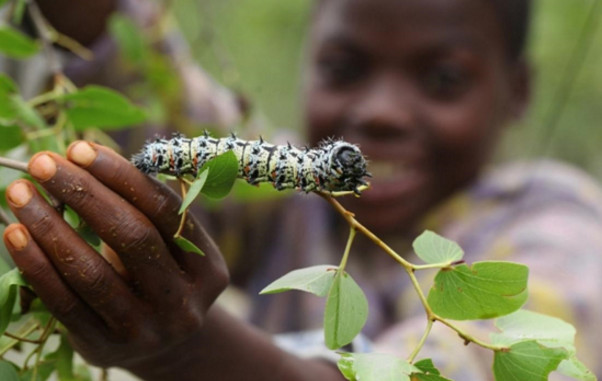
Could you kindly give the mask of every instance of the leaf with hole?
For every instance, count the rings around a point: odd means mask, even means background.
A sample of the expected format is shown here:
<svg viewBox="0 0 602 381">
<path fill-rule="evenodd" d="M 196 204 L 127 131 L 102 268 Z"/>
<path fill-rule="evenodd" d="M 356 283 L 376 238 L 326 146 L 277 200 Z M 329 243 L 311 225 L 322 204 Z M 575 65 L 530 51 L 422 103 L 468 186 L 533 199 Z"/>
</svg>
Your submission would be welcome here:
<svg viewBox="0 0 602 381">
<path fill-rule="evenodd" d="M 435 282 L 428 295 L 428 302 L 434 312 L 444 318 L 459 320 L 470 320 L 485 319 L 502 316 L 513 312 L 520 308 L 525 302 L 527 298 L 527 286 L 528 270 L 527 266 L 510 262 L 504 262 L 485 261 L 475 263 L 470 267 L 464 264 L 448 269 L 441 269 L 435 277 Z"/>
</svg>

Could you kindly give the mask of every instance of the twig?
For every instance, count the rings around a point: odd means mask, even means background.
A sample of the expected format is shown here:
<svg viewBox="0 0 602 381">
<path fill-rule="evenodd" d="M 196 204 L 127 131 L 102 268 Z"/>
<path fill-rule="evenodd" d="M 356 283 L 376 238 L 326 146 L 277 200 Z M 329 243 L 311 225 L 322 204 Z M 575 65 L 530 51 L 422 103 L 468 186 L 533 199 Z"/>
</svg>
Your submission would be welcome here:
<svg viewBox="0 0 602 381">
<path fill-rule="evenodd" d="M 48 24 L 39 8 L 35 2 L 31 0 L 25 0 L 27 4 L 27 8 L 38 33 L 42 41 L 45 53 L 47 57 L 47 62 L 51 72 L 57 77 L 62 76 L 62 65 L 56 54 L 54 49 L 52 36 Z"/>
<path fill-rule="evenodd" d="M 20 341 L 25 342 L 36 344 L 40 344 L 42 342 L 41 339 L 30 339 L 16 335 L 13 334 L 8 332 L 5 332 L 2 334 L 12 339 Z"/>
<path fill-rule="evenodd" d="M 430 265 L 414 265 L 403 258 L 373 233 L 357 221 L 352 213 L 348 211 L 336 200 L 327 193 L 316 192 L 332 205 L 336 211 L 340 213 L 350 226 L 351 230 L 354 236 L 356 230 L 360 232 L 366 236 L 400 264 L 404 267 L 417 294 L 424 308 L 428 321 L 426 330 L 421 339 L 418 345 L 413 351 L 409 358 L 410 363 L 416 356 L 424 344 L 434 322 L 438 321 L 452 329 L 464 340 L 494 351 L 498 351 L 506 349 L 506 347 L 493 345 L 480 340 L 464 331 L 452 323 L 434 313 L 432 310 L 415 274 L 415 270 L 419 269 L 434 268 L 443 268 L 451 265 L 451 263 L 446 263 Z M 347 245 L 348 246 L 353 238 L 351 234 Z M 348 254 L 348 248 L 346 248 L 344 260 Z"/>
<path fill-rule="evenodd" d="M 25 173 L 29 172 L 28 171 L 27 163 L 26 163 L 8 158 L 4 157 L 0 157 L 0 166 L 2 166 L 13 169 L 21 171 Z"/>
<path fill-rule="evenodd" d="M 0 209 L 0 222 L 6 226 L 10 225 L 11 223 L 10 217 L 6 213 L 1 207 Z"/>
</svg>

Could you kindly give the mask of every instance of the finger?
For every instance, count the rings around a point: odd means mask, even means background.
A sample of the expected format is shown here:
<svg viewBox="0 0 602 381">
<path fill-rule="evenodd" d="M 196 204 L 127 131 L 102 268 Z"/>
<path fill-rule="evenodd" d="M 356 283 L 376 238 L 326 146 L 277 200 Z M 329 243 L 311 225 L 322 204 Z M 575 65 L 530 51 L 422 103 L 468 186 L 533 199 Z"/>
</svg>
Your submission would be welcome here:
<svg viewBox="0 0 602 381">
<path fill-rule="evenodd" d="M 181 198 L 168 187 L 156 180 L 142 173 L 124 158 L 109 148 L 91 143 L 80 141 L 71 144 L 67 152 L 67 157 L 84 168 L 104 184 L 126 199 L 147 216 L 155 225 L 167 242 L 172 240 L 173 235 L 177 230 L 181 216 L 177 214 L 181 204 Z M 214 242 L 199 224 L 194 217 L 188 215 L 183 234 L 186 238 L 190 240 L 207 254 L 208 258 L 204 258 L 192 253 L 183 253 L 179 256 L 177 252 L 172 251 L 184 268 L 195 275 L 204 276 L 206 271 L 218 269 L 225 271 L 224 263 Z"/>
<path fill-rule="evenodd" d="M 130 288 L 109 264 L 77 234 L 43 198 L 35 189 L 31 183 L 25 180 L 19 180 L 9 185 L 6 191 L 8 203 L 13 212 L 23 225 L 27 226 L 29 232 L 36 242 L 36 247 L 40 247 L 54 266 L 65 282 L 94 310 L 102 316 L 109 326 L 120 327 L 126 319 L 132 319 L 133 311 L 142 309 L 141 303 L 134 297 Z"/>
<path fill-rule="evenodd" d="M 58 274 L 50 261 L 32 238 L 25 226 L 18 224 L 11 224 L 6 228 L 3 236 L 4 242 L 11 256 L 25 278 L 33 288 L 49 311 L 74 334 L 89 340 L 97 340 L 107 333 L 105 324 L 68 286 Z"/>
<path fill-rule="evenodd" d="M 171 303 L 169 294 L 181 295 L 188 286 L 178 265 L 169 253 L 163 239 L 148 218 L 121 197 L 113 192 L 84 170 L 58 155 L 50 152 L 37 153 L 29 162 L 29 173 L 39 181 L 44 188 L 56 198 L 70 206 L 100 237 L 108 245 L 118 254 L 133 279 L 133 283 L 147 299 L 152 300 L 154 304 L 160 303 L 167 304 Z"/>
</svg>

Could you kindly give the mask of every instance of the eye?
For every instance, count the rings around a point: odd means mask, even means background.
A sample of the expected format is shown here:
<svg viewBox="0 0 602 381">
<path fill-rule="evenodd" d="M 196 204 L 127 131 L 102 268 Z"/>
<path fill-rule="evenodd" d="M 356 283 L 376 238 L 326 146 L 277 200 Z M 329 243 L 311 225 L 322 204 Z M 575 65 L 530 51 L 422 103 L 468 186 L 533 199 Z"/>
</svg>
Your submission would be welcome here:
<svg viewBox="0 0 602 381">
<path fill-rule="evenodd" d="M 361 58 L 356 55 L 348 53 L 327 53 L 318 57 L 316 64 L 317 73 L 319 77 L 325 84 L 338 87 L 347 86 L 357 82 L 362 78 L 366 71 L 366 66 Z"/>
<path fill-rule="evenodd" d="M 469 87 L 471 83 L 469 71 L 457 64 L 439 64 L 427 70 L 423 75 L 423 85 L 426 92 L 432 97 L 443 100 L 452 100 L 462 96 Z"/>
</svg>

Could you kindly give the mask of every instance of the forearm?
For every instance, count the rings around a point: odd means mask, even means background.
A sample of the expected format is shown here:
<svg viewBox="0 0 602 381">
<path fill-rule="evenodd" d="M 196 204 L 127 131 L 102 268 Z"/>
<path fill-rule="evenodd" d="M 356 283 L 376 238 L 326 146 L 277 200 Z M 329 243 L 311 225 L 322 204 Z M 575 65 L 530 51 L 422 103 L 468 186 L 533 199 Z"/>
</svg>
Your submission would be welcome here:
<svg viewBox="0 0 602 381">
<path fill-rule="evenodd" d="M 129 370 L 146 380 L 163 380 L 167 379 L 190 380 L 252 380 L 297 381 L 308 380 L 342 381 L 343 377 L 334 365 L 315 359 L 303 359 L 288 353 L 275 346 L 270 339 L 257 330 L 229 315 L 218 307 L 214 306 L 208 314 L 206 324 L 202 332 L 192 337 L 181 347 L 167 353 L 161 361 L 164 365 L 159 369 L 155 367 L 139 366 Z"/>
</svg>

